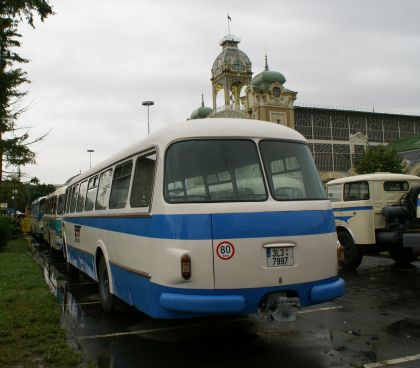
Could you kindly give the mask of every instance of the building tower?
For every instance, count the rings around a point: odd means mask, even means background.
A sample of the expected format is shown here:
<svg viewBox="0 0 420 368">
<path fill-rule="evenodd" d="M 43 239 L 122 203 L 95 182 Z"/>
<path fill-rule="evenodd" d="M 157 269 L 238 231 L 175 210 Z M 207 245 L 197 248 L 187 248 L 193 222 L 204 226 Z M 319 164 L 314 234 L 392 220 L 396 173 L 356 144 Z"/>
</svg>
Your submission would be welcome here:
<svg viewBox="0 0 420 368">
<path fill-rule="evenodd" d="M 284 87 L 286 80 L 283 74 L 276 71 L 269 70 L 267 56 L 265 56 L 265 70 L 254 77 L 245 92 L 246 96 L 243 100 L 248 119 L 249 118 L 257 119 L 285 125 L 294 129 L 295 128 L 294 119 L 294 107 L 293 105 L 298 92 L 291 91 Z"/>
<path fill-rule="evenodd" d="M 229 34 L 224 37 L 220 43 L 223 49 L 214 61 L 211 72 L 212 74 L 211 80 L 212 84 L 213 106 L 213 114 L 222 110 L 233 110 L 239 112 L 241 109 L 241 103 L 240 94 L 243 88 L 249 85 L 252 76 L 251 63 L 247 55 L 237 47 L 241 40 L 233 35 Z M 224 106 L 217 106 L 217 94 L 223 90 L 224 94 Z"/>
</svg>

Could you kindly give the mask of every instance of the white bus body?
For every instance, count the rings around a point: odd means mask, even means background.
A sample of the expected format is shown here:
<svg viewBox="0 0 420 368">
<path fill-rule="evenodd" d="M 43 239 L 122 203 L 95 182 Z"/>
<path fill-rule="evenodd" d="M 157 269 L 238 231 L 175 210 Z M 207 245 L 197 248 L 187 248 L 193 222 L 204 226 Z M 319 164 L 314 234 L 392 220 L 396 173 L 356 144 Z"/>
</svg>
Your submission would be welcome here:
<svg viewBox="0 0 420 368">
<path fill-rule="evenodd" d="M 420 185 L 420 178 L 415 176 L 391 173 L 372 173 L 333 180 L 327 183 L 327 192 L 333 207 L 339 241 L 346 248 L 343 266 L 350 269 L 356 269 L 362 261 L 363 254 L 385 250 L 389 250 L 392 258 L 399 263 L 410 263 L 416 258 L 411 248 L 420 248 L 420 224 L 417 213 L 418 193 L 413 191 L 415 198 L 411 200 L 413 208 L 408 208 L 403 204 L 404 198 L 410 199 L 410 192 Z"/>
<path fill-rule="evenodd" d="M 170 126 L 150 136 L 77 177 L 68 184 L 64 221 L 64 238 L 68 262 L 99 282 L 100 296 L 105 309 L 112 309 L 114 295 L 149 315 L 158 318 L 185 318 L 204 315 L 255 313 L 259 307 L 269 309 L 268 297 L 290 306 L 298 299 L 302 307 L 331 300 L 344 294 L 344 281 L 337 277 L 337 240 L 332 209 L 323 189 L 306 141 L 298 132 L 280 125 L 252 120 L 230 119 L 203 119 Z"/>
<path fill-rule="evenodd" d="M 31 231 L 34 237 L 41 239 L 43 238 L 43 219 L 45 208 L 45 204 L 46 196 L 43 196 L 38 198 L 31 203 Z"/>
<path fill-rule="evenodd" d="M 56 250 L 62 250 L 63 243 L 62 234 L 62 217 L 64 209 L 65 199 L 66 186 L 62 186 L 46 197 L 46 202 L 45 211 L 43 219 L 44 224 L 43 227 L 44 231 L 43 232 L 44 239 L 47 243 L 50 246 Z"/>
</svg>

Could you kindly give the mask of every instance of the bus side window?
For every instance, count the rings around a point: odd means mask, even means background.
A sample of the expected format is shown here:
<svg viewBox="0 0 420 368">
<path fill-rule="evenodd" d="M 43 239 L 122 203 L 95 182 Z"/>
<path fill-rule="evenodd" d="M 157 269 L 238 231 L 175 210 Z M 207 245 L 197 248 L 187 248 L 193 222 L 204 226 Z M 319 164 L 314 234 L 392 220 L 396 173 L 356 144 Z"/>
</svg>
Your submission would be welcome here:
<svg viewBox="0 0 420 368">
<path fill-rule="evenodd" d="M 77 184 L 72 187 L 71 195 L 71 199 L 70 203 L 69 212 L 75 212 L 77 201 L 79 185 Z"/>
<path fill-rule="evenodd" d="M 64 213 L 68 213 L 69 211 L 70 196 L 71 190 L 70 192 L 70 188 L 67 188 L 65 194 L 65 204 Z"/>
<path fill-rule="evenodd" d="M 87 187 L 87 181 L 85 181 L 80 184 L 80 189 L 78 198 L 77 203 L 76 211 L 78 212 L 82 212 L 83 211 L 86 193 Z"/>
<path fill-rule="evenodd" d="M 60 215 L 62 215 L 64 209 L 65 195 L 63 194 L 61 194 L 58 198 L 57 210 L 57 214 Z"/>
<path fill-rule="evenodd" d="M 57 202 L 58 199 L 57 196 L 54 196 L 52 199 L 51 214 L 55 214 L 54 215 L 56 214 Z"/>
<path fill-rule="evenodd" d="M 211 200 L 234 200 L 234 191 L 232 179 L 231 175 L 229 171 L 220 172 L 208 175 L 206 180 L 208 185 Z"/>
<path fill-rule="evenodd" d="M 128 195 L 131 175 L 133 163 L 130 161 L 122 164 L 116 167 L 114 172 L 109 203 L 109 209 L 123 208 L 126 206 Z"/>
<path fill-rule="evenodd" d="M 139 157 L 136 162 L 135 171 L 132 188 L 130 202 L 131 207 L 146 207 L 150 206 L 155 168 L 156 160 L 156 152 L 143 157 Z"/>
<path fill-rule="evenodd" d="M 96 176 L 89 179 L 87 192 L 85 206 L 84 211 L 89 211 L 93 210 L 94 206 L 95 199 L 97 194 L 98 186 L 98 176 Z"/>
<path fill-rule="evenodd" d="M 107 205 L 107 200 L 111 185 L 112 181 L 112 168 L 109 169 L 101 173 L 99 183 L 95 207 L 96 210 L 102 210 L 106 209 Z"/>
</svg>

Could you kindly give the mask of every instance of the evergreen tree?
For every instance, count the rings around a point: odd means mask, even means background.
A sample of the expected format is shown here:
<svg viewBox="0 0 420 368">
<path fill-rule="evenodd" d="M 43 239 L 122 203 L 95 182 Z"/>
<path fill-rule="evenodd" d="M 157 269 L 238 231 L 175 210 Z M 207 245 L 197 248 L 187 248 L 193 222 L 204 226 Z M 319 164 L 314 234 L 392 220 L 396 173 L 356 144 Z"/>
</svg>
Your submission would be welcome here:
<svg viewBox="0 0 420 368">
<path fill-rule="evenodd" d="M 34 17 L 37 16 L 43 21 L 49 15 L 53 14 L 52 8 L 46 0 L 0 0 L 0 186 L 3 180 L 3 163 L 8 167 L 15 168 L 20 176 L 20 167 L 26 164 L 35 163 L 35 154 L 30 150 L 29 145 L 44 138 L 42 137 L 37 138 L 31 142 L 29 139 L 29 134 L 27 130 L 23 131 L 17 127 L 17 120 L 20 114 L 26 110 L 20 106 L 21 100 L 28 93 L 22 90 L 21 85 L 29 82 L 26 73 L 15 65 L 29 62 L 17 54 L 16 49 L 20 47 L 20 41 L 21 36 L 17 30 L 19 23 L 25 21 L 34 28 Z"/>
<path fill-rule="evenodd" d="M 394 148 L 388 145 L 389 146 L 378 145 L 380 146 L 369 146 L 365 152 L 360 159 L 356 162 L 355 166 L 355 170 L 357 174 L 364 174 L 377 172 L 381 172 L 402 173 L 403 169 L 402 159 L 397 153 Z"/>
</svg>

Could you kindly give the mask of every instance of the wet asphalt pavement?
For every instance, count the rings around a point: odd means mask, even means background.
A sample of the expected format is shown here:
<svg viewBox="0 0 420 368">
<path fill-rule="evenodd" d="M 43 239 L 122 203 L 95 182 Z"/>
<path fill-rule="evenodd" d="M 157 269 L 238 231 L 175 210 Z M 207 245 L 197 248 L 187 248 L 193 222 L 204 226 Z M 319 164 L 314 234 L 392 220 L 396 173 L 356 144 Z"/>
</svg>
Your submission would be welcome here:
<svg viewBox="0 0 420 368">
<path fill-rule="evenodd" d="M 346 294 L 338 300 L 302 310 L 294 322 L 281 323 L 262 320 L 256 316 L 213 318 L 201 318 L 189 320 L 155 320 L 120 302 L 115 313 L 109 315 L 101 310 L 97 284 L 83 274 L 74 279 L 67 275 L 63 259 L 44 250 L 34 242 L 35 256 L 43 267 L 46 280 L 62 308 L 62 325 L 68 332 L 71 343 L 77 345 L 87 361 L 91 361 L 101 368 L 118 367 L 299 367 L 321 368 L 334 367 L 360 367 L 371 368 L 387 366 L 403 368 L 420 367 L 420 262 L 418 261 L 407 267 L 397 267 L 392 260 L 384 257 L 365 257 L 357 272 L 342 272 L 341 276 L 346 280 Z M 385 365 L 384 360 L 391 360 L 392 365 Z"/>
</svg>

